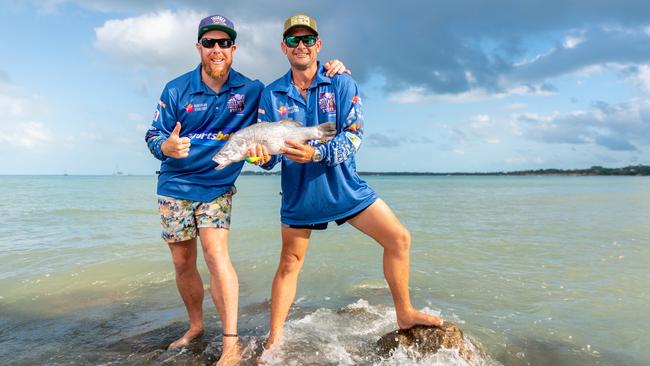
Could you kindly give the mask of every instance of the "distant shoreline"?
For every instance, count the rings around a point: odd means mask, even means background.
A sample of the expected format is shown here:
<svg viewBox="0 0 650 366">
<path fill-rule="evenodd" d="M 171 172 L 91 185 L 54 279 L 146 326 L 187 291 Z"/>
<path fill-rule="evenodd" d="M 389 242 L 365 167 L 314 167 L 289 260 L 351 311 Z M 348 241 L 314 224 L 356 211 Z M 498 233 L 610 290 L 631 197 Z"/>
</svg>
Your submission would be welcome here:
<svg viewBox="0 0 650 366">
<path fill-rule="evenodd" d="M 593 166 L 587 169 L 548 169 L 528 170 L 504 172 L 375 172 L 359 171 L 359 175 L 366 176 L 650 176 L 650 166 L 646 165 L 636 165 L 618 168 L 607 168 L 599 166 Z M 119 172 L 119 174 L 70 174 L 66 173 L 62 174 L 0 174 L 0 176 L 114 176 L 118 177 L 139 176 L 152 176 L 148 174 L 131 174 Z M 251 171 L 243 170 L 240 175 L 249 176 L 271 176 L 280 175 L 281 171 Z"/>
<path fill-rule="evenodd" d="M 618 168 L 607 168 L 599 166 L 594 166 L 587 169 L 572 169 L 568 170 L 558 169 L 549 169 L 529 170 L 505 172 L 448 172 L 444 173 L 430 172 L 368 172 L 360 171 L 358 175 L 369 176 L 650 176 L 650 166 L 641 165 Z M 253 171 L 242 171 L 241 175 L 279 175 L 281 172 Z"/>
</svg>

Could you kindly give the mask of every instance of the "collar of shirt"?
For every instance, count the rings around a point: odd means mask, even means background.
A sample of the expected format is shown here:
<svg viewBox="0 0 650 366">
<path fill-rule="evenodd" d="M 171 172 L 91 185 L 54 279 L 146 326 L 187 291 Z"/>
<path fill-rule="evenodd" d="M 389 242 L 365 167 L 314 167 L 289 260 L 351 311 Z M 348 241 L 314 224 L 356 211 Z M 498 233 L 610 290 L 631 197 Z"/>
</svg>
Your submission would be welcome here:
<svg viewBox="0 0 650 366">
<path fill-rule="evenodd" d="M 200 63 L 193 72 L 191 77 L 190 88 L 190 94 L 210 94 L 214 95 L 223 93 L 230 90 L 230 89 L 240 87 L 244 85 L 244 80 L 242 75 L 232 68 L 231 68 L 229 72 L 228 79 L 224 85 L 220 89 L 219 93 L 216 93 L 203 82 L 201 78 L 201 69 L 202 65 Z"/>
<path fill-rule="evenodd" d="M 280 80 L 280 82 L 274 85 L 273 91 L 275 91 L 287 94 L 290 96 L 296 96 L 302 99 L 297 88 L 295 88 L 292 82 L 292 72 L 290 69 Z M 309 88 L 310 90 L 322 84 L 332 84 L 332 79 L 326 76 L 326 72 L 324 68 L 320 62 L 318 62 L 318 67 L 315 78 Z"/>
</svg>

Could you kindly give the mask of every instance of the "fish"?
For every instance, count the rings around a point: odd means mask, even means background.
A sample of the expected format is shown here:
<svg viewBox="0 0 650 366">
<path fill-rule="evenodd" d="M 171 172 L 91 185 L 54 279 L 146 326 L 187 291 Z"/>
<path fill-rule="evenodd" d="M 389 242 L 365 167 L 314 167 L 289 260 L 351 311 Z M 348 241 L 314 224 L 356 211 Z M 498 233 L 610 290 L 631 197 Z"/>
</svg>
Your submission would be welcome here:
<svg viewBox="0 0 650 366">
<path fill-rule="evenodd" d="M 265 145 L 270 155 L 279 154 L 284 146 L 285 140 L 290 139 L 305 143 L 310 140 L 329 141 L 337 134 L 335 122 L 329 122 L 309 127 L 304 127 L 300 122 L 290 119 L 285 119 L 277 122 L 259 122 L 235 132 L 221 150 L 211 159 L 219 165 L 214 169 L 220 170 L 233 163 L 245 160 L 248 149 L 256 144 Z"/>
</svg>

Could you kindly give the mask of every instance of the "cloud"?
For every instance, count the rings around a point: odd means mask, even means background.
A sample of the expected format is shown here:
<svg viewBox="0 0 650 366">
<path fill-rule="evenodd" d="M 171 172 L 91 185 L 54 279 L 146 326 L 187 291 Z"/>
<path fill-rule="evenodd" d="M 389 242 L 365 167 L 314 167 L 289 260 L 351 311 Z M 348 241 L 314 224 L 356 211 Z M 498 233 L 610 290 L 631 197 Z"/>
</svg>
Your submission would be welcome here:
<svg viewBox="0 0 650 366">
<path fill-rule="evenodd" d="M 629 78 L 634 85 L 646 94 L 650 95 L 650 64 L 643 64 L 641 65 L 634 65 L 627 68 L 626 72 L 629 76 Z"/>
<path fill-rule="evenodd" d="M 514 110 L 518 110 L 527 109 L 528 107 L 528 105 L 523 103 L 511 103 L 505 106 L 506 109 Z"/>
<path fill-rule="evenodd" d="M 564 39 L 563 46 L 565 48 L 572 49 L 574 48 L 585 41 L 585 38 L 580 36 L 568 36 Z"/>
<path fill-rule="evenodd" d="M 556 113 L 545 115 L 527 113 L 516 115 L 516 127 L 525 138 L 549 144 L 567 144 L 599 146 L 611 151 L 636 151 L 643 147 L 646 148 L 650 146 L 650 140 L 646 137 L 650 136 L 650 103 L 645 100 L 633 100 L 627 103 L 613 104 L 602 102 L 594 103 L 591 109 L 584 111 L 580 110 L 569 113 Z"/>
<path fill-rule="evenodd" d="M 161 6 L 161 2 L 153 0 L 140 0 L 136 1 L 126 0 L 37 0 L 32 1 L 40 13 L 49 14 L 59 12 L 61 8 L 67 4 L 75 4 L 78 6 L 91 10 L 101 12 L 130 11 L 144 11 L 154 9 Z"/>
<path fill-rule="evenodd" d="M 97 49 L 112 56 L 121 63 L 138 69 L 161 68 L 170 73 L 179 73 L 197 63 L 197 52 L 194 47 L 196 24 L 196 19 L 200 19 L 201 15 L 190 11 L 175 13 L 165 10 L 130 18 L 108 20 L 101 26 L 95 29 L 96 39 L 94 45 Z"/>
<path fill-rule="evenodd" d="M 0 87 L 0 108 L 3 112 L 3 116 L 0 120 L 0 130 L 2 130 L 2 134 L 0 134 L 0 145 L 3 149 L 18 150 L 43 150 L 48 142 L 53 140 L 53 132 L 47 128 L 44 123 L 38 120 L 38 113 L 43 112 L 47 109 L 43 100 L 37 96 L 22 94 L 20 90 L 8 84 L 2 84 Z"/>
<path fill-rule="evenodd" d="M 519 65 L 510 75 L 510 79 L 526 82 L 537 82 L 566 74 L 576 73 L 583 69 L 588 69 L 599 66 L 606 68 L 610 65 L 643 63 L 650 62 L 650 38 L 640 29 L 604 29 L 595 27 L 585 32 L 584 38 L 580 42 L 572 41 L 570 47 L 559 47 L 529 63 Z"/>
<path fill-rule="evenodd" d="M 10 78 L 8 73 L 5 71 L 1 69 L 0 70 L 0 84 L 2 83 L 6 83 L 10 82 Z"/>
<path fill-rule="evenodd" d="M 432 143 L 431 137 L 423 136 L 412 137 L 410 136 L 405 136 L 402 131 L 400 134 L 373 133 L 369 134 L 365 137 L 365 145 L 369 147 L 378 148 L 392 148 L 400 146 L 406 144 L 425 144 Z"/>
<path fill-rule="evenodd" d="M 461 101 L 494 98 L 515 94 L 537 94 L 552 93 L 557 90 L 549 82 L 551 78 L 610 63 L 633 64 L 650 63 L 649 27 L 650 3 L 640 0 L 633 0 L 620 3 L 553 0 L 543 3 L 489 3 L 479 0 L 467 0 L 436 5 L 425 0 L 404 0 L 399 7 L 356 2 L 346 3 L 346 12 L 331 12 L 327 3 L 304 3 L 300 10 L 316 17 L 324 44 L 320 59 L 339 58 L 354 72 L 354 77 L 363 82 L 379 72 L 386 80 L 385 89 L 397 101 L 404 103 L 429 103 L 438 101 L 433 96 L 452 99 L 457 95 Z M 198 0 L 178 2 L 178 11 L 154 10 L 140 16 L 110 20 L 97 30 L 97 47 L 110 54 L 116 54 L 130 63 L 169 68 L 177 75 L 197 63 L 198 57 L 192 47 L 196 24 L 213 6 L 211 2 Z M 234 65 L 252 77 L 269 82 L 288 70 L 286 60 L 278 49 L 282 22 L 289 15 L 296 12 L 295 6 L 264 0 L 246 2 L 225 0 L 219 5 L 235 23 L 241 38 Z M 148 8 L 156 9 L 156 3 L 93 1 L 74 1 L 85 8 L 104 11 L 116 8 L 133 13 Z M 526 62 L 527 56 L 536 53 L 543 44 L 555 44 L 552 48 L 543 50 L 542 55 Z M 557 16 L 557 9 L 562 9 L 562 16 Z"/>
<path fill-rule="evenodd" d="M 128 65 L 139 73 L 143 71 L 161 70 L 162 74 L 154 73 L 148 77 L 152 79 L 163 77 L 169 79 L 191 70 L 201 61 L 195 47 L 197 23 L 207 14 L 191 10 L 182 10 L 177 12 L 162 10 L 133 17 L 109 20 L 95 29 L 96 39 L 94 43 L 95 48 L 109 55 L 121 65 Z M 236 29 L 238 30 L 237 49 L 233 59 L 233 67 L 253 79 L 260 79 L 267 83 L 273 81 L 288 70 L 288 63 L 279 50 L 281 23 L 260 20 L 255 22 L 237 22 Z M 142 85 L 152 84 L 147 80 L 142 80 Z"/>
<path fill-rule="evenodd" d="M 508 157 L 504 159 L 504 162 L 509 165 L 519 165 L 517 166 L 526 165 L 532 165 L 530 164 L 537 165 L 542 164 L 546 161 L 540 157 L 530 156 L 526 156 L 519 155 L 512 157 Z"/>
</svg>

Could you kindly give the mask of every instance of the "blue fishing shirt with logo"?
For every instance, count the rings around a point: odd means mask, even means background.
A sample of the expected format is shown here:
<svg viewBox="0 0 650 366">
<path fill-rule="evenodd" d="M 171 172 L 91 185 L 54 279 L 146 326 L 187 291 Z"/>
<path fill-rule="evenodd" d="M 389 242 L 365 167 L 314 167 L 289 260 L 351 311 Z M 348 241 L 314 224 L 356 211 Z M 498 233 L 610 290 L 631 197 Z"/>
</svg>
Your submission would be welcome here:
<svg viewBox="0 0 650 366">
<path fill-rule="evenodd" d="M 323 66 L 319 64 L 317 74 L 306 93 L 306 101 L 293 85 L 291 71 L 265 88 L 262 94 L 258 116 L 260 121 L 273 122 L 288 118 L 296 120 L 307 126 L 315 126 L 323 123 L 336 122 L 337 134 L 332 140 L 325 142 L 313 141 L 309 143 L 320 151 L 323 158 L 321 162 L 297 163 L 278 154 L 262 168 L 269 169 L 281 161 L 281 176 L 282 196 L 281 219 L 283 223 L 291 225 L 306 225 L 327 222 L 347 217 L 358 212 L 374 202 L 379 197 L 356 172 L 355 154 L 360 147 L 363 136 L 363 117 L 358 87 L 355 81 L 347 74 L 337 75 L 331 78 L 327 77 Z"/>
<path fill-rule="evenodd" d="M 158 179 L 157 193 L 161 195 L 200 202 L 209 202 L 226 192 L 232 187 L 245 162 L 234 163 L 221 170 L 214 169 L 218 164 L 211 159 L 226 143 L 233 133 L 254 123 L 257 119 L 259 99 L 264 86 L 259 80 L 254 81 L 231 69 L 226 82 L 217 94 L 201 80 L 201 64 L 197 68 L 171 81 L 165 86 L 156 109 L 151 127 L 147 132 L 145 139 L 152 154 L 161 161 L 160 173 Z M 180 159 L 163 156 L 161 145 L 173 131 L 177 121 L 181 123 L 180 137 L 189 137 L 191 145 L 188 157 Z"/>
</svg>

